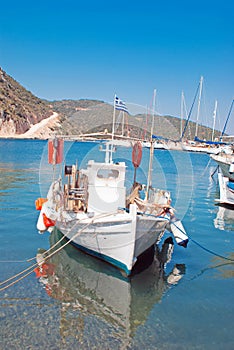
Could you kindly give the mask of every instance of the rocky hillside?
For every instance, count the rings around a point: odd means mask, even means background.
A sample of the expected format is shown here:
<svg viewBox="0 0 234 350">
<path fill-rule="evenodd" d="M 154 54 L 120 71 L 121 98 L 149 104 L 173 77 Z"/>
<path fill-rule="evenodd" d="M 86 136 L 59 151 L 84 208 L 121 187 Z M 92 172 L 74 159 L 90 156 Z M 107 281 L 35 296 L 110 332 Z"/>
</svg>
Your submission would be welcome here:
<svg viewBox="0 0 234 350">
<path fill-rule="evenodd" d="M 22 134 L 29 130 L 31 126 L 38 123 L 45 118 L 47 118 L 53 114 L 51 107 L 44 101 L 36 97 L 3 71 L 0 66 L 0 136 L 13 136 L 18 134 Z"/>
<path fill-rule="evenodd" d="M 90 100 L 64 100 L 60 101 L 49 102 L 55 111 L 64 115 L 60 120 L 60 126 L 57 130 L 58 133 L 64 135 L 77 135 L 86 133 L 111 132 L 112 128 L 113 108 L 114 107 L 102 101 Z M 123 134 L 126 136 L 130 131 L 130 135 L 134 137 L 143 138 L 149 136 L 151 125 L 151 117 L 142 114 L 130 115 L 125 114 L 124 118 L 124 129 L 122 125 L 123 115 L 117 111 L 116 116 L 116 129 L 117 134 Z M 175 140 L 180 139 L 181 120 L 178 118 L 170 116 L 160 116 L 156 115 L 154 125 L 154 134 L 160 137 Z M 199 125 L 199 137 L 203 139 L 211 139 L 212 129 Z M 185 138 L 193 139 L 195 134 L 195 128 L 196 126 L 194 122 L 189 122 L 185 134 Z M 182 129 L 183 129 L 186 121 L 182 120 Z M 218 132 L 216 132 L 214 136 L 218 136 Z"/>
<path fill-rule="evenodd" d="M 46 139 L 54 133 L 62 135 L 67 135 L 76 136 L 81 134 L 94 133 L 110 133 L 112 130 L 113 106 L 102 101 L 81 99 L 77 100 L 48 101 L 42 100 L 36 97 L 8 75 L 0 68 L 0 137 L 19 137 L 42 138 Z M 148 139 L 151 126 L 151 118 L 143 114 L 131 115 L 125 114 L 123 124 L 123 114 L 116 112 L 116 125 L 115 130 L 117 134 L 129 135 L 133 137 Z M 160 137 L 176 140 L 180 139 L 180 133 L 181 123 L 179 118 L 168 116 L 159 116 L 155 115 L 154 134 Z M 203 139 L 211 139 L 211 129 L 207 128 L 203 126 L 199 126 L 199 137 Z M 185 138 L 194 139 L 195 129 L 195 123 L 190 121 L 186 131 Z M 184 127 L 185 121 L 182 122 Z M 218 136 L 218 131 L 215 135 Z"/>
</svg>

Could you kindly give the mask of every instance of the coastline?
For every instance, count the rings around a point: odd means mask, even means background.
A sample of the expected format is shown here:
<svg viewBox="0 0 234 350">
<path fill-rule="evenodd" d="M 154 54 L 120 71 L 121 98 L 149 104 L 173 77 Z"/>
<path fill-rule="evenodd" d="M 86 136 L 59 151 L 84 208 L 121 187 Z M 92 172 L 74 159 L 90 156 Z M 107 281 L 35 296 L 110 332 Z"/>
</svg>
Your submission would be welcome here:
<svg viewBox="0 0 234 350">
<path fill-rule="evenodd" d="M 53 114 L 49 117 L 42 120 L 38 123 L 31 126 L 31 128 L 23 134 L 15 134 L 1 135 L 0 133 L 0 139 L 38 139 L 45 140 L 51 137 L 53 132 L 51 129 L 52 128 L 59 125 L 59 115 L 57 112 L 53 112 Z"/>
</svg>

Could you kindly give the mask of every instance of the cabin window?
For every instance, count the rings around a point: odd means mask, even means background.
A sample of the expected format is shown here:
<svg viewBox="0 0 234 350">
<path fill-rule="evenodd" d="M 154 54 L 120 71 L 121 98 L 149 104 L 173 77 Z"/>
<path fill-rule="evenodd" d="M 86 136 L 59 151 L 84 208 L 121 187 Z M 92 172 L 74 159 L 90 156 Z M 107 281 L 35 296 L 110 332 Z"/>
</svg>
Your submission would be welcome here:
<svg viewBox="0 0 234 350">
<path fill-rule="evenodd" d="M 114 169 L 109 169 L 101 168 L 103 169 L 99 169 L 97 173 L 97 177 L 101 179 L 107 179 L 111 178 L 113 179 L 117 179 L 119 175 L 119 171 Z"/>
</svg>

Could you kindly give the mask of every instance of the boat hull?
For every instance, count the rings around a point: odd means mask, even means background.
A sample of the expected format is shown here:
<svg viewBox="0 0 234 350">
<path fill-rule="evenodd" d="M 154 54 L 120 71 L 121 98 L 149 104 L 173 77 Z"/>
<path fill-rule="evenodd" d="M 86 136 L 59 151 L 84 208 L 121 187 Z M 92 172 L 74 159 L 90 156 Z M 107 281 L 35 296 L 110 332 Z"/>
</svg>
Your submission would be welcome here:
<svg viewBox="0 0 234 350">
<path fill-rule="evenodd" d="M 78 248 L 113 265 L 122 270 L 129 276 L 138 257 L 150 247 L 159 241 L 163 235 L 169 220 L 165 218 L 160 218 L 157 220 L 151 217 L 137 215 L 135 216 L 130 214 L 125 214 L 126 217 L 124 221 L 122 215 L 118 221 L 117 214 L 113 221 L 108 220 L 100 222 L 91 222 L 80 223 L 78 222 L 74 225 L 67 224 L 66 226 L 62 223 L 57 222 L 56 226 L 69 241 Z"/>
<path fill-rule="evenodd" d="M 234 181 L 234 173 L 232 172 L 230 172 L 230 167 L 232 163 L 233 165 L 234 159 L 233 155 L 212 155 L 211 158 L 215 161 L 216 161 L 219 166 L 221 169 L 222 173 L 224 177 L 228 177 L 230 179 Z"/>
<path fill-rule="evenodd" d="M 222 204 L 226 204 L 234 206 L 234 190 L 233 185 L 231 188 L 230 183 L 229 178 L 224 176 L 223 175 L 220 171 L 218 174 L 218 178 L 220 194 L 220 199 L 218 200 L 217 201 Z M 232 182 L 231 182 L 232 185 L 234 183 Z"/>
</svg>

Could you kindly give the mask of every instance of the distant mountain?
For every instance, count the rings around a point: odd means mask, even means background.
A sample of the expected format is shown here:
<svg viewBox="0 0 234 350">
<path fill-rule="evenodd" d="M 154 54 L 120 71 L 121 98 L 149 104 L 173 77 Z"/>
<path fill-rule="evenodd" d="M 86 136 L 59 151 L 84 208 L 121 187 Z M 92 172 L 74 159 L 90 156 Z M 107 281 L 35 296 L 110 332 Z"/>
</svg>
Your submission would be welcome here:
<svg viewBox="0 0 234 350">
<path fill-rule="evenodd" d="M 53 112 L 50 106 L 44 101 L 36 97 L 3 71 L 0 66 L 0 136 L 12 136 L 16 134 L 22 134 L 29 130 L 31 126 L 52 115 Z"/>
<path fill-rule="evenodd" d="M 101 132 L 110 133 L 112 130 L 113 110 L 113 106 L 103 101 L 82 99 L 76 100 L 47 101 L 36 97 L 8 75 L 0 68 L 0 136 L 11 137 L 25 134 L 30 129 L 30 137 L 41 138 L 47 138 L 52 133 L 63 135 L 76 135 Z M 151 117 L 144 114 L 130 115 L 125 114 L 123 124 L 123 118 L 122 114 L 116 113 L 116 124 L 115 129 L 116 133 L 141 138 L 145 138 L 149 137 L 151 126 Z M 181 122 L 179 118 L 168 116 L 160 116 L 156 115 L 154 125 L 154 134 L 160 137 L 176 140 L 180 139 Z M 211 129 L 203 126 L 199 126 L 199 137 L 203 139 L 211 139 Z M 185 135 L 185 138 L 193 139 L 195 132 L 195 122 L 189 122 Z M 59 113 L 55 124 L 44 123 L 44 119 L 50 117 L 55 112 Z M 40 131 L 34 134 L 31 132 L 32 126 L 41 122 L 43 120 L 43 127 L 40 127 Z M 183 128 L 185 123 L 183 119 Z M 215 136 L 218 136 L 218 131 Z"/>
<path fill-rule="evenodd" d="M 92 100 L 63 100 L 50 102 L 51 105 L 56 112 L 63 114 L 63 118 L 60 118 L 60 127 L 57 131 L 61 134 L 66 135 L 77 135 L 85 133 L 105 132 L 104 131 L 112 132 L 113 106 L 102 101 Z M 124 120 L 124 130 L 122 126 L 123 115 L 117 111 L 116 116 L 116 125 L 115 129 L 118 135 L 124 131 L 124 135 L 126 136 L 129 130 L 131 136 L 140 138 L 149 137 L 151 129 L 151 121 L 152 117 L 145 114 L 129 115 L 125 113 Z M 166 138 L 173 140 L 177 140 L 180 138 L 181 130 L 181 122 L 180 118 L 169 116 L 160 116 L 156 115 L 154 121 L 154 134 L 159 137 Z M 199 125 L 199 137 L 203 139 L 211 139 L 212 133 L 211 129 L 201 125 Z M 189 122 L 185 134 L 185 138 L 193 139 L 195 135 L 196 124 L 193 122 Z M 182 130 L 183 130 L 186 120 L 182 120 Z M 219 136 L 220 132 L 216 131 L 215 136 Z"/>
</svg>

